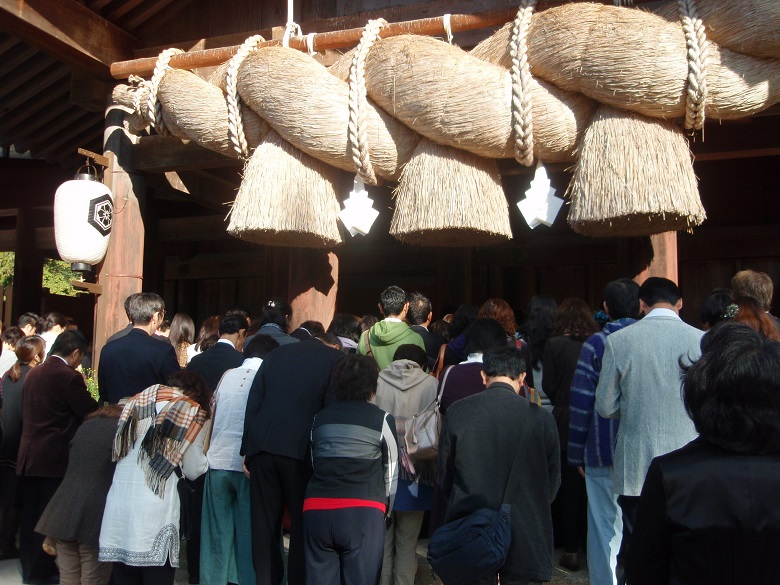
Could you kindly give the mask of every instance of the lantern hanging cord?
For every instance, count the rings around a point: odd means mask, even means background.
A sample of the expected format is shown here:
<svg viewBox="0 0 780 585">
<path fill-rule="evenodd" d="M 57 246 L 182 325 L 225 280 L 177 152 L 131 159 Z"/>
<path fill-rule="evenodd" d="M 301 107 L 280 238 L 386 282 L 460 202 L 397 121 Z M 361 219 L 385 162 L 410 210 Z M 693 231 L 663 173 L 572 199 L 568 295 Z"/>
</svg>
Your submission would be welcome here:
<svg viewBox="0 0 780 585">
<path fill-rule="evenodd" d="M 698 14 L 695 0 L 678 0 L 678 9 L 686 42 L 687 51 L 688 71 L 686 82 L 686 105 L 685 128 L 694 131 L 702 129 L 705 118 L 705 106 L 708 90 L 706 77 L 709 60 L 709 42 L 707 38 L 704 24 Z"/>
<path fill-rule="evenodd" d="M 169 65 L 170 60 L 173 55 L 183 53 L 183 50 L 176 48 L 170 48 L 161 52 L 159 56 L 151 79 L 149 82 L 149 91 L 146 116 L 154 129 L 164 136 L 170 136 L 170 132 L 165 126 L 162 115 L 162 110 L 161 105 L 157 97 L 159 86 L 166 72 L 172 68 Z"/>
<path fill-rule="evenodd" d="M 532 79 L 528 59 L 528 33 L 534 9 L 536 4 L 536 0 L 523 0 L 513 23 L 509 48 L 512 64 L 510 72 L 512 85 L 512 127 L 515 137 L 515 159 L 524 166 L 531 166 L 533 162 L 533 155 L 534 147 L 531 90 Z"/>
<path fill-rule="evenodd" d="M 248 55 L 257 49 L 257 45 L 265 40 L 261 35 L 255 35 L 246 39 L 229 63 L 226 75 L 226 99 L 228 111 L 228 130 L 230 141 L 240 158 L 245 159 L 249 154 L 249 149 L 246 139 L 241 108 L 241 100 L 237 88 L 237 77 L 239 68 Z"/>
<path fill-rule="evenodd" d="M 368 104 L 365 80 L 365 62 L 368 54 L 373 44 L 377 40 L 382 29 L 387 23 L 383 18 L 368 21 L 352 60 L 349 77 L 349 116 L 348 137 L 353 160 L 357 173 L 366 184 L 377 185 L 377 179 L 371 162 L 368 141 Z"/>
</svg>

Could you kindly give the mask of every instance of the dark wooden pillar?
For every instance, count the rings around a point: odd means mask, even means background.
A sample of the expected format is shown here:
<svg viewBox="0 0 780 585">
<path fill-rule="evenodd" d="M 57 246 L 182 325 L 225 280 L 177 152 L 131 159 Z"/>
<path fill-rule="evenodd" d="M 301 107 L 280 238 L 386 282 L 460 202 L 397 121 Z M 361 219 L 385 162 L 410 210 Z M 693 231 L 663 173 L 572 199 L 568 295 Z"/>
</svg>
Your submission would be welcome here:
<svg viewBox="0 0 780 585">
<path fill-rule="evenodd" d="M 123 130 L 122 123 L 125 114 L 119 107 L 108 107 L 106 119 L 105 154 L 110 158 L 110 167 L 106 170 L 105 181 L 113 193 L 114 201 L 114 220 L 106 258 L 98 267 L 97 280 L 103 289 L 96 304 L 94 341 L 95 345 L 94 362 L 98 364 L 100 350 L 109 336 L 126 325 L 127 319 L 124 309 L 124 300 L 131 294 L 142 291 L 143 281 L 144 227 L 139 201 L 143 199 L 145 188 L 142 176 L 132 172 L 131 161 L 132 138 Z"/>
<path fill-rule="evenodd" d="M 52 218 L 50 213 L 30 207 L 22 206 L 18 210 L 16 230 L 16 245 L 14 265 L 14 279 L 12 301 L 12 324 L 15 324 L 21 314 L 28 311 L 40 313 L 42 305 L 42 285 L 44 256 L 43 251 L 36 247 L 35 234 L 37 228 L 51 225 Z"/>
<path fill-rule="evenodd" d="M 303 322 L 307 320 L 313 320 L 321 322 L 327 330 L 335 312 L 338 287 L 338 273 L 339 263 L 338 258 L 334 252 L 298 248 L 289 250 L 289 283 L 288 288 L 290 300 L 293 310 L 291 329 L 295 329 Z"/>
</svg>

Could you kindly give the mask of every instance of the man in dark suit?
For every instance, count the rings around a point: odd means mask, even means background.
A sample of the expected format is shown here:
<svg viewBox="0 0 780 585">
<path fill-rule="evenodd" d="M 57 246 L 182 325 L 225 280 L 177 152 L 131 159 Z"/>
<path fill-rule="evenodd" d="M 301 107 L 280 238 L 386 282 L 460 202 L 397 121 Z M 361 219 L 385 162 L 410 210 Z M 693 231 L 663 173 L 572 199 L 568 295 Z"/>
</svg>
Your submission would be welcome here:
<svg viewBox="0 0 780 585">
<path fill-rule="evenodd" d="M 484 354 L 482 377 L 486 387 L 484 391 L 456 402 L 449 407 L 441 430 L 438 470 L 443 492 L 448 499 L 446 522 L 464 517 L 482 507 L 499 509 L 531 403 L 519 394 L 525 375 L 525 361 L 519 349 L 512 347 L 488 349 Z M 529 441 L 518 461 L 521 468 L 515 493 L 508 493 L 503 501 L 511 505 L 511 542 L 506 562 L 499 572 L 501 583 L 524 584 L 533 581 L 549 581 L 552 575 L 553 557 L 552 521 L 550 507 L 560 484 L 560 463 L 559 440 L 552 414 L 539 408 Z M 496 584 L 496 575 L 488 575 L 474 584 Z"/>
<path fill-rule="evenodd" d="M 164 303 L 161 297 L 154 293 L 135 293 L 128 298 L 125 304 L 127 313 L 133 325 L 132 330 L 126 335 L 106 344 L 101 352 L 98 370 L 98 380 L 101 400 L 115 404 L 125 397 L 132 396 L 155 384 L 165 384 L 170 376 L 180 369 L 174 348 L 169 343 L 156 339 L 154 335 L 164 318 Z"/>
<path fill-rule="evenodd" d="M 194 357 L 193 357 L 186 369 L 195 372 L 202 376 L 211 390 L 215 391 L 222 376 L 227 370 L 241 366 L 244 360 L 242 350 L 246 336 L 247 325 L 246 318 L 239 314 L 229 314 L 221 321 L 219 329 L 219 338 L 215 345 Z"/>
<path fill-rule="evenodd" d="M 73 369 L 79 365 L 86 349 L 86 342 L 82 334 L 76 330 L 67 330 L 59 335 L 53 344 L 50 355 L 43 364 L 30 370 L 25 379 L 23 389 L 23 414 L 22 433 L 17 464 L 17 473 L 21 478 L 23 496 L 20 532 L 20 556 L 24 583 L 39 583 L 56 582 L 57 571 L 52 558 L 42 552 L 43 536 L 36 534 L 34 529 L 42 513 L 64 477 L 68 462 L 70 442 L 84 417 L 97 408 L 97 404 L 88 392 L 82 375 Z"/>
<path fill-rule="evenodd" d="M 249 391 L 241 452 L 250 476 L 253 561 L 258 585 L 280 585 L 284 574 L 283 561 L 280 550 L 281 530 L 284 505 L 288 506 L 291 522 L 287 581 L 289 585 L 305 585 L 303 542 L 303 504 L 306 486 L 311 474 L 309 447 L 311 428 L 315 414 L 336 398 L 329 392 L 331 372 L 335 364 L 345 354 L 315 340 L 280 346 L 266 356 Z"/>
<path fill-rule="evenodd" d="M 439 353 L 441 346 L 447 342 L 443 337 L 429 331 L 428 328 L 432 320 L 432 308 L 430 300 L 420 292 L 414 292 L 409 295 L 409 307 L 407 313 L 407 318 L 413 331 L 417 332 L 422 338 L 425 345 L 425 350 L 428 357 L 428 362 L 429 370 L 432 368 Z"/>
</svg>

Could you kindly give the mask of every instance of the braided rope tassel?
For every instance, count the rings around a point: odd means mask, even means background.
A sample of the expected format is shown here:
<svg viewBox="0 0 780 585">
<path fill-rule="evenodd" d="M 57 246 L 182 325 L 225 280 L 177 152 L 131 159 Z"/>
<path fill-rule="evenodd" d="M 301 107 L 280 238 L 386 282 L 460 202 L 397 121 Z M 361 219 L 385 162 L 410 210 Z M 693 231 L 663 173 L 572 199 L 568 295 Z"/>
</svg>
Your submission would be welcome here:
<svg viewBox="0 0 780 585">
<path fill-rule="evenodd" d="M 527 53 L 528 53 L 527 38 L 533 12 L 536 4 L 536 0 L 523 0 L 513 24 L 510 43 L 510 55 L 512 59 L 511 75 L 512 89 L 512 126 L 515 137 L 515 157 L 517 161 L 525 166 L 532 166 L 534 146 L 531 94 L 531 76 Z"/>
<path fill-rule="evenodd" d="M 688 64 L 688 73 L 686 85 L 686 107 L 685 128 L 691 130 L 702 130 L 705 118 L 705 105 L 708 91 L 706 79 L 709 53 L 709 43 L 706 37 L 705 26 L 697 12 L 695 0 L 678 0 L 678 7 L 683 30 L 686 40 Z"/>
<path fill-rule="evenodd" d="M 348 136 L 354 164 L 357 173 L 366 184 L 377 185 L 377 179 L 371 162 L 367 136 L 368 132 L 366 114 L 368 108 L 367 93 L 365 82 L 365 64 L 366 58 L 372 46 L 379 36 L 380 31 L 387 23 L 383 18 L 369 21 L 362 35 L 351 64 L 349 79 L 349 117 Z"/>
<path fill-rule="evenodd" d="M 157 60 L 152 77 L 149 83 L 149 95 L 147 101 L 147 109 L 146 116 L 154 129 L 164 136 L 170 136 L 169 130 L 165 127 L 162 115 L 162 109 L 157 97 L 159 85 L 166 72 L 170 69 L 169 64 L 171 57 L 176 54 L 183 53 L 182 49 L 170 48 L 161 52 Z"/>
<path fill-rule="evenodd" d="M 133 108 L 136 115 L 146 118 L 147 111 L 143 108 L 147 101 L 150 88 L 150 83 L 146 80 L 139 76 L 131 74 L 128 78 L 129 85 L 133 87 Z"/>
<path fill-rule="evenodd" d="M 244 129 L 241 107 L 241 100 L 237 90 L 237 76 L 239 68 L 248 55 L 257 49 L 257 45 L 265 40 L 261 35 L 253 35 L 245 40 L 234 56 L 230 59 L 226 75 L 226 99 L 228 111 L 228 121 L 229 139 L 240 158 L 245 159 L 249 156 L 249 150 Z"/>
</svg>

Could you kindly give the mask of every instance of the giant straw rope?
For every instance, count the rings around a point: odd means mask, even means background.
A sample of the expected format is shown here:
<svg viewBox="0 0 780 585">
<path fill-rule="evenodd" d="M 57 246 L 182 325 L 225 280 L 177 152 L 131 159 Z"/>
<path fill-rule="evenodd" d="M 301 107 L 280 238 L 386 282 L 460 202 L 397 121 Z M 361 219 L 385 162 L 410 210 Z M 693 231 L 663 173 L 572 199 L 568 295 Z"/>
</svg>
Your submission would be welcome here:
<svg viewBox="0 0 780 585">
<path fill-rule="evenodd" d="M 422 137 L 487 158 L 513 158 L 528 166 L 537 158 L 545 162 L 577 162 L 579 145 L 598 103 L 636 114 L 632 117 L 610 116 L 611 125 L 636 123 L 636 115 L 657 119 L 675 119 L 688 130 L 701 130 L 706 117 L 733 119 L 749 116 L 780 102 L 780 42 L 771 35 L 762 43 L 744 31 L 780 31 L 780 1 L 749 0 L 751 15 L 740 14 L 728 0 L 675 0 L 660 10 L 661 16 L 630 8 L 578 2 L 534 13 L 535 0 L 522 0 L 515 20 L 468 53 L 455 46 L 426 37 L 409 36 L 378 38 L 384 20 L 370 21 L 358 46 L 327 70 L 307 54 L 279 46 L 256 49 L 257 37 L 249 38 L 236 55 L 209 83 L 169 68 L 168 61 L 174 50 L 163 51 L 151 81 L 116 88 L 114 99 L 134 110 L 136 119 L 142 117 L 161 134 L 170 133 L 234 157 L 247 158 L 271 128 L 297 148 L 330 165 L 356 172 L 369 184 L 397 180 Z M 675 225 L 696 225 L 704 219 L 699 205 L 692 201 L 690 209 L 658 210 L 657 218 L 643 210 L 649 225 L 627 233 L 664 232 L 664 215 L 679 215 Z M 606 170 L 579 168 L 572 194 L 588 192 L 587 178 Z M 201 95 L 207 111 L 181 106 L 180 100 L 196 100 Z M 635 163 L 626 160 L 619 172 L 631 173 Z M 579 216 L 575 224 L 587 234 L 588 222 Z M 605 235 L 603 217 L 593 217 L 599 223 L 598 235 Z M 660 132 L 676 132 L 674 125 L 664 124 Z M 597 134 L 591 134 L 590 144 L 598 144 Z M 216 102 L 224 90 L 222 106 Z M 252 134 L 244 128 L 251 121 Z"/>
</svg>

